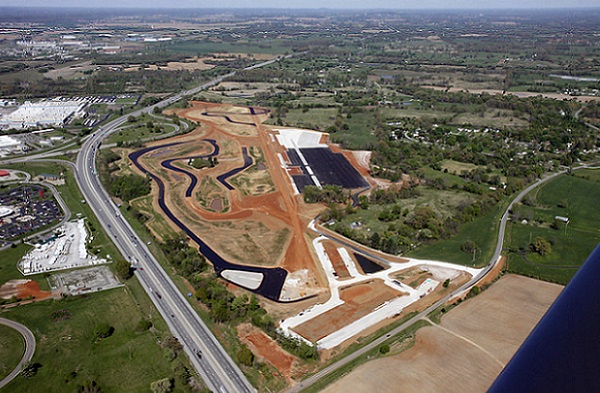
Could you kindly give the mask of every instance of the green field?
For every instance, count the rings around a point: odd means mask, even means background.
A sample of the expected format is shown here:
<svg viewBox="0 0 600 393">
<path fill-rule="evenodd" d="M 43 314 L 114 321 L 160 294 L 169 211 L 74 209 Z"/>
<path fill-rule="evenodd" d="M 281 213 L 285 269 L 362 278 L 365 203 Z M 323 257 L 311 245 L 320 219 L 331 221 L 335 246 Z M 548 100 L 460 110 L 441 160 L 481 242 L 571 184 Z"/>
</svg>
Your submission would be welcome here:
<svg viewBox="0 0 600 393">
<path fill-rule="evenodd" d="M 339 143 L 346 148 L 355 149 L 363 149 L 369 146 L 377 143 L 377 137 L 372 133 L 374 121 L 374 113 L 366 111 L 359 114 L 356 114 L 349 117 L 343 116 L 342 121 L 348 126 L 348 130 L 339 130 L 330 134 L 331 140 L 335 143 Z M 305 112 L 300 109 L 290 109 L 282 120 L 287 125 L 323 131 L 327 131 L 327 128 L 334 125 L 338 112 L 338 108 L 312 108 Z M 275 124 L 276 119 L 272 118 L 269 123 Z"/>
<path fill-rule="evenodd" d="M 429 259 L 450 262 L 468 266 L 483 266 L 489 262 L 495 248 L 497 239 L 498 224 L 505 207 L 500 204 L 495 207 L 488 213 L 471 222 L 464 224 L 458 235 L 446 240 L 441 240 L 431 244 L 426 244 L 407 254 L 406 256 L 423 259 Z M 470 240 L 476 243 L 480 252 L 476 253 L 475 258 L 470 254 L 461 251 L 460 247 L 465 240 Z"/>
<path fill-rule="evenodd" d="M 525 252 L 525 258 L 515 251 L 509 254 L 509 271 L 563 284 L 567 284 L 579 267 L 600 241 L 600 231 L 598 225 L 600 221 L 600 183 L 579 177 L 580 175 L 595 178 L 600 171 L 590 173 L 580 173 L 576 176 L 562 176 L 541 187 L 534 195 L 535 199 L 535 206 L 522 206 L 519 212 L 530 219 L 525 224 L 520 221 L 512 223 L 507 230 L 507 246 L 514 251 L 521 250 Z M 529 251 L 529 243 L 539 235 L 552 243 L 552 251 L 544 256 Z M 559 222 L 556 229 L 550 228 L 555 216 L 569 217 L 569 225 Z"/>
<path fill-rule="evenodd" d="M 24 352 L 24 341 L 21 335 L 15 330 L 9 327 L 0 324 L 0 380 L 7 376 L 19 363 Z"/>
<path fill-rule="evenodd" d="M 597 182 L 600 182 L 600 170 L 596 169 L 582 169 L 575 172 L 574 173 L 575 176 L 578 177 Z"/>
<path fill-rule="evenodd" d="M 8 248 L 0 252 L 0 285 L 12 279 L 22 279 L 23 275 L 19 271 L 17 268 L 17 264 L 21 257 L 32 247 L 25 244 L 19 244 L 15 247 Z"/>
<path fill-rule="evenodd" d="M 440 217 L 446 218 L 454 213 L 458 205 L 470 203 L 474 200 L 473 195 L 465 192 L 451 190 L 447 191 L 436 190 L 426 187 L 418 187 L 421 196 L 400 200 L 395 204 L 401 206 L 402 210 L 414 211 L 416 207 L 425 205 L 429 207 Z M 347 215 L 341 222 L 348 225 L 353 222 L 357 221 L 363 224 L 359 231 L 366 231 L 368 229 L 380 232 L 386 231 L 390 224 L 396 224 L 404 222 L 405 217 L 390 222 L 386 222 L 379 220 L 379 214 L 385 210 L 389 210 L 391 205 L 385 205 L 371 204 L 368 209 L 357 209 L 354 214 Z"/>
<path fill-rule="evenodd" d="M 161 131 L 157 132 L 150 130 L 144 124 L 133 124 L 125 126 L 119 131 L 111 134 L 108 139 L 108 143 L 131 142 L 144 139 L 155 139 L 172 132 L 176 129 L 174 124 L 165 124 L 155 120 L 153 124 L 161 126 Z"/>
<path fill-rule="evenodd" d="M 188 360 L 181 360 L 179 355 L 175 360 L 171 360 L 171 351 L 158 345 L 168 334 L 168 329 L 137 281 L 133 278 L 127 287 L 96 293 L 90 296 L 68 298 L 57 301 L 51 300 L 14 308 L 2 314 L 6 318 L 13 319 L 29 327 L 36 337 L 38 345 L 32 362 L 41 364 L 36 376 L 29 378 L 20 376 L 5 388 L 5 392 L 53 392 L 76 391 L 77 386 L 87 381 L 96 381 L 104 392 L 148 392 L 152 381 L 173 376 L 173 367 L 183 361 L 186 365 Z M 110 337 L 99 340 L 94 335 L 95 328 L 105 322 L 114 328 L 114 332 Z M 137 324 L 143 319 L 148 319 L 154 324 L 154 330 L 136 331 Z M 67 320 L 53 320 L 52 313 L 65 309 L 72 316 Z M 175 391 L 185 391 L 179 385 Z"/>
</svg>

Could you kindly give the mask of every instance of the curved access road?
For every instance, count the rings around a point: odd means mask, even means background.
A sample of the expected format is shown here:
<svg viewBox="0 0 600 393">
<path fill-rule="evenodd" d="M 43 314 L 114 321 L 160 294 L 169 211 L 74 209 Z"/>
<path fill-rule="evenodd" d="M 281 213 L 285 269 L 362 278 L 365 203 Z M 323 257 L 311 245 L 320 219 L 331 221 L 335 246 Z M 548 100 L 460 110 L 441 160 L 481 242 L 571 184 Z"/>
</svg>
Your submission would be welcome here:
<svg viewBox="0 0 600 393">
<path fill-rule="evenodd" d="M 25 326 L 21 324 L 8 319 L 2 318 L 0 316 L 0 324 L 7 326 L 16 330 L 24 337 L 25 343 L 25 351 L 21 360 L 17 366 L 10 374 L 0 381 L 0 389 L 1 389 L 13 380 L 21 371 L 23 367 L 26 363 L 30 362 L 34 354 L 36 347 L 36 343 L 35 338 L 32 332 Z"/>
<path fill-rule="evenodd" d="M 509 218 L 510 212 L 514 205 L 522 200 L 524 196 L 537 187 L 559 176 L 568 172 L 570 170 L 563 170 L 540 179 L 523 190 L 513 199 L 506 209 L 501 219 L 499 229 L 496 248 L 492 257 L 489 262 L 481 272 L 471 280 L 436 302 L 409 320 L 394 329 L 385 335 L 378 338 L 358 350 L 330 365 L 298 384 L 287 390 L 288 393 L 298 392 L 312 385 L 325 376 L 330 374 L 387 341 L 391 337 L 397 335 L 428 315 L 450 299 L 460 295 L 468 291 L 482 280 L 496 265 L 499 262 L 503 246 L 506 226 Z M 339 241 L 337 238 L 333 237 L 313 226 L 313 230 L 335 242 Z M 589 167 L 585 165 L 580 167 L 572 169 L 573 171 Z"/>
</svg>

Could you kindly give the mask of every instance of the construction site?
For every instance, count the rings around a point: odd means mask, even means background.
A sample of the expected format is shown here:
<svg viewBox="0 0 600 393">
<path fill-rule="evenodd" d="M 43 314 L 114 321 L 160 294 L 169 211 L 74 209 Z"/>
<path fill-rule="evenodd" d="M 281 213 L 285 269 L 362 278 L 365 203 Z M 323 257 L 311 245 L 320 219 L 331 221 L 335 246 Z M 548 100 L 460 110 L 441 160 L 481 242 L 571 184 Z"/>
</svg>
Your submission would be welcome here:
<svg viewBox="0 0 600 393">
<path fill-rule="evenodd" d="M 325 354 L 332 354 L 344 348 L 356 339 L 415 310 L 423 309 L 467 281 L 481 270 L 438 261 L 417 260 L 388 255 L 340 240 L 338 235 L 320 226 L 315 218 L 326 208 L 322 205 L 305 203 L 301 192 L 307 186 L 339 185 L 353 193 L 368 190 L 376 181 L 368 173 L 368 157 L 343 150 L 329 143 L 328 134 L 315 131 L 263 125 L 269 114 L 267 109 L 192 101 L 190 108 L 169 111 L 197 123 L 198 127 L 190 133 L 148 144 L 144 148 L 128 153 L 132 168 L 153 180 L 153 209 L 163 214 L 174 231 L 184 232 L 213 265 L 218 275 L 236 286 L 263 296 L 279 319 L 279 331 L 315 346 Z M 255 347 L 267 339 L 248 333 Z M 159 238 L 161 231 L 151 221 L 148 228 Z"/>
</svg>

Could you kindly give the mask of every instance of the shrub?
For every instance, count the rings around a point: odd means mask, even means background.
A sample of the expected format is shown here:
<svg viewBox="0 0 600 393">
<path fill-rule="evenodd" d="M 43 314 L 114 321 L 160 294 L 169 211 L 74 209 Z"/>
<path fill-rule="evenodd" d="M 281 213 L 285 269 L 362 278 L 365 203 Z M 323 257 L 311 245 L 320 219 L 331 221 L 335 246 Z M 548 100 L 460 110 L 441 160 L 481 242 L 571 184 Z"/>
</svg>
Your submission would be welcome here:
<svg viewBox="0 0 600 393">
<path fill-rule="evenodd" d="M 254 359 L 254 354 L 249 350 L 247 346 L 243 345 L 242 346 L 238 351 L 236 354 L 236 357 L 239 363 L 247 366 L 250 367 L 253 365 Z"/>
<path fill-rule="evenodd" d="M 379 353 L 381 354 L 385 354 L 389 353 L 390 349 L 390 348 L 389 344 L 384 344 L 379 347 Z"/>
<path fill-rule="evenodd" d="M 107 323 L 100 323 L 95 327 L 94 332 L 94 337 L 98 340 L 99 340 L 110 337 L 114 332 L 114 327 L 111 326 Z"/>
</svg>

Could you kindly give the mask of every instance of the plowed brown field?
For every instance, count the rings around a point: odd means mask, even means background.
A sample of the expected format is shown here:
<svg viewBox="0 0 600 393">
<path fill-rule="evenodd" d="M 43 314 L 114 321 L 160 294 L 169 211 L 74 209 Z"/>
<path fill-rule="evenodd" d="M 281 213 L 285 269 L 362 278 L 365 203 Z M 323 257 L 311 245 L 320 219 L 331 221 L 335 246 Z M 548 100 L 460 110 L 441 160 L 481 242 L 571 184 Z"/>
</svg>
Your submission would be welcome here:
<svg viewBox="0 0 600 393">
<path fill-rule="evenodd" d="M 507 275 L 481 294 L 456 307 L 442 319 L 441 325 L 422 328 L 417 333 L 415 346 L 403 352 L 367 363 L 357 368 L 324 390 L 328 393 L 355 392 L 440 392 L 473 393 L 486 391 L 508 361 L 562 290 L 561 286 L 519 276 Z M 392 353 L 396 346 L 392 344 Z"/>
</svg>

